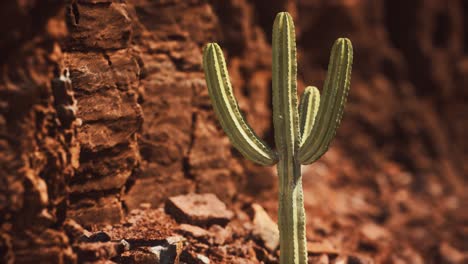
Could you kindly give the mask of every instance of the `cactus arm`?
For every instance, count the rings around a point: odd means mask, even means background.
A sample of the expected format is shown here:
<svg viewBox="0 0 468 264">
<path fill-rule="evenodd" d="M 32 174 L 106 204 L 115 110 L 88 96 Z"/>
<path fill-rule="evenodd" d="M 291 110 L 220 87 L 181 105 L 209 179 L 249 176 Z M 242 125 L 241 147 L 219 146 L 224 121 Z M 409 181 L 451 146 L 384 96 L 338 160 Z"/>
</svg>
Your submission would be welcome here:
<svg viewBox="0 0 468 264">
<path fill-rule="evenodd" d="M 296 156 L 300 143 L 299 118 L 297 108 L 297 86 L 296 81 L 297 73 L 296 50 L 294 26 L 291 16 L 287 13 L 279 13 L 276 17 L 273 28 L 273 64 L 272 68 L 273 104 L 273 120 L 275 136 L 275 142 L 279 156 L 279 161 L 277 167 L 280 185 L 279 190 L 279 207 L 280 253 L 280 264 L 307 264 L 307 254 L 305 232 L 305 216 L 303 202 L 300 166 Z"/>
<path fill-rule="evenodd" d="M 254 132 L 244 119 L 240 111 L 232 89 L 222 51 L 218 44 L 214 43 L 210 43 L 205 48 L 203 52 L 203 66 L 210 97 L 213 105 L 214 110 L 222 127 L 236 149 L 248 159 L 262 165 L 274 165 L 277 161 L 276 153 L 271 150 Z"/>
<path fill-rule="evenodd" d="M 312 134 L 304 141 L 299 151 L 299 159 L 302 164 L 309 164 L 315 161 L 319 158 L 327 151 L 331 141 L 335 134 L 340 122 L 350 85 L 351 72 L 353 55 L 352 44 L 347 38 L 340 38 L 335 43 L 332 49 L 328 71 L 324 86 L 324 91 L 321 100 L 317 116 L 312 130 Z"/>
<path fill-rule="evenodd" d="M 300 123 L 301 139 L 301 143 L 305 142 L 311 133 L 316 117 L 319 108 L 320 100 L 320 94 L 317 88 L 313 86 L 307 86 L 301 98 L 299 109 Z"/>
</svg>

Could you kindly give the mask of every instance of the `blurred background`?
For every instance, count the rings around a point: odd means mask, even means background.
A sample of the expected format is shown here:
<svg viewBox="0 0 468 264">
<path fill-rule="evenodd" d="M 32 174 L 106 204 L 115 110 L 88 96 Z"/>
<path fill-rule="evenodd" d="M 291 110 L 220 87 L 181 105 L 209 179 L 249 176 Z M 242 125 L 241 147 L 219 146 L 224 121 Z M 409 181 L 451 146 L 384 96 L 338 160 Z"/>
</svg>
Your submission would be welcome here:
<svg viewBox="0 0 468 264">
<path fill-rule="evenodd" d="M 271 113 L 271 26 L 277 12 L 288 11 L 294 17 L 297 35 L 299 88 L 301 93 L 307 84 L 322 88 L 332 44 L 339 37 L 351 38 L 354 48 L 352 84 L 342 123 L 330 150 L 318 162 L 303 168 L 310 263 L 339 263 L 340 255 L 349 255 L 347 263 L 468 263 L 467 165 L 468 61 L 468 2 L 461 0 L 273 0 L 269 1 L 237 0 L 210 1 L 198 0 L 78 0 L 60 1 L 11 0 L 0 3 L 0 263 L 68 263 L 107 259 L 119 262 L 119 253 L 87 258 L 77 245 L 70 230 L 84 228 L 94 231 L 122 223 L 134 209 L 161 207 L 170 196 L 191 193 L 213 193 L 243 220 L 244 209 L 257 202 L 276 220 L 277 180 L 275 168 L 259 167 L 243 159 L 226 138 L 212 112 L 201 66 L 201 51 L 206 42 L 218 42 L 223 48 L 239 106 L 255 130 L 273 147 Z M 214 263 L 274 263 L 252 246 L 253 255 L 245 253 L 245 262 L 229 260 L 230 251 Z M 243 245 L 249 247 L 247 232 Z M 87 249 L 97 253 L 101 248 Z"/>
</svg>

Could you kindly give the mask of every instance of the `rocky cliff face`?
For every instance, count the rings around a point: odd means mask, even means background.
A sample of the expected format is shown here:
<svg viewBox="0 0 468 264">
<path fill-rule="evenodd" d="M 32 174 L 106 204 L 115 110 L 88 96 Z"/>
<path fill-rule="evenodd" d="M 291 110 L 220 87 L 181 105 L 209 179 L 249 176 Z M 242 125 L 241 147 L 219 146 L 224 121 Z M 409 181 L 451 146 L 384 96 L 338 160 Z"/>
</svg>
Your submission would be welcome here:
<svg viewBox="0 0 468 264">
<path fill-rule="evenodd" d="M 223 47 L 240 107 L 255 130 L 271 143 L 272 139 L 270 79 L 271 57 L 271 25 L 277 11 L 287 10 L 295 17 L 298 39 L 300 88 L 310 84 L 322 87 L 331 44 L 336 37 L 347 36 L 353 41 L 355 52 L 352 86 L 342 125 L 330 152 L 314 165 L 305 168 L 304 184 L 311 258 L 311 263 L 338 263 L 341 255 L 365 256 L 377 263 L 463 263 L 468 257 L 466 226 L 467 216 L 461 209 L 466 198 L 467 144 L 465 140 L 468 74 L 468 6 L 462 1 L 331 1 L 321 0 L 299 1 L 155 1 L 143 0 L 109 1 L 74 0 L 65 2 L 13 1 L 0 4 L 1 15 L 0 62 L 2 71 L 0 79 L 0 257 L 2 262 L 35 263 L 70 263 L 112 258 L 116 262 L 138 261 L 134 258 L 122 257 L 122 249 L 102 254 L 102 246 L 84 250 L 70 230 L 80 225 L 91 230 L 107 229 L 136 217 L 128 214 L 136 209 L 161 207 L 168 197 L 194 192 L 215 194 L 238 215 L 225 230 L 248 240 L 233 239 L 214 243 L 219 247 L 226 244 L 237 250 L 222 253 L 188 246 L 186 256 L 201 252 L 216 262 L 227 263 L 230 255 L 243 256 L 244 261 L 274 262 L 275 252 L 249 239 L 251 234 L 235 224 L 239 221 L 252 224 L 243 211 L 255 199 L 274 217 L 276 210 L 276 177 L 273 169 L 258 167 L 244 160 L 230 145 L 214 117 L 205 85 L 201 65 L 201 49 L 206 42 L 217 41 Z M 158 211 L 146 214 L 144 210 L 142 220 L 150 215 L 168 224 L 163 230 L 181 229 Z M 144 234 L 149 228 L 143 224 L 132 231 Z M 111 239 L 130 239 L 115 232 Z"/>
</svg>

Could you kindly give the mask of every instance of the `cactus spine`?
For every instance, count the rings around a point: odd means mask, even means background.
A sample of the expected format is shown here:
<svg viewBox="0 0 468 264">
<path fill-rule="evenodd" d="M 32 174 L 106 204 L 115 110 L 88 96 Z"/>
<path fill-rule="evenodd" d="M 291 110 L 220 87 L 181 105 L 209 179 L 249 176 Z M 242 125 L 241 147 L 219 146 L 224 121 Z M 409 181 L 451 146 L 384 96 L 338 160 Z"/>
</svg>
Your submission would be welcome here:
<svg viewBox="0 0 468 264">
<path fill-rule="evenodd" d="M 352 56 L 352 46 L 350 40 L 343 38 L 338 39 L 333 46 L 327 75 L 324 85 L 324 92 L 321 100 L 318 89 L 314 87 L 307 87 L 298 106 L 296 81 L 297 75 L 296 48 L 294 26 L 291 16 L 285 12 L 277 14 L 273 27 L 273 60 L 272 75 L 273 97 L 273 120 L 275 136 L 276 152 L 271 149 L 260 139 L 246 122 L 241 114 L 232 89 L 221 48 L 215 43 L 208 44 L 204 49 L 203 64 L 208 88 L 213 107 L 222 127 L 235 147 L 248 159 L 262 165 L 277 165 L 279 180 L 279 209 L 280 251 L 280 264 L 307 264 L 307 248 L 305 226 L 305 215 L 303 202 L 301 164 L 309 164 L 314 162 L 326 152 L 340 122 L 350 83 Z"/>
</svg>

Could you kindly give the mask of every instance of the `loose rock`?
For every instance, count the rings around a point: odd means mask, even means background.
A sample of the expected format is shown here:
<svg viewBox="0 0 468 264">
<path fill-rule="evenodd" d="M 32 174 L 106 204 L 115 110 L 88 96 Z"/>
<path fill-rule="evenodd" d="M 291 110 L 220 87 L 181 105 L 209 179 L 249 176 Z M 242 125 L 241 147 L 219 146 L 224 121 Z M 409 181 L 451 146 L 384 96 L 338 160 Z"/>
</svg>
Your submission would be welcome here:
<svg viewBox="0 0 468 264">
<path fill-rule="evenodd" d="M 206 264 L 210 264 L 210 262 L 209 258 L 203 255 L 199 254 L 197 254 L 197 259 L 199 259 L 202 263 Z"/>
<path fill-rule="evenodd" d="M 222 245 L 232 238 L 232 233 L 230 229 L 228 228 L 229 226 L 226 228 L 224 228 L 218 225 L 212 225 L 209 230 L 212 235 L 212 239 L 210 239 L 210 244 Z"/>
<path fill-rule="evenodd" d="M 160 264 L 166 264 L 179 263 L 179 261 L 180 255 L 183 249 L 183 244 L 184 238 L 179 236 L 172 236 L 174 237 L 170 237 L 166 238 L 167 244 L 150 248 L 150 251 L 154 253 L 159 255 Z"/>
<path fill-rule="evenodd" d="M 273 251 L 279 246 L 279 232 L 277 224 L 273 221 L 261 205 L 257 204 L 252 204 L 253 216 L 253 230 L 252 232 L 255 237 L 260 240 L 263 244 L 268 250 Z"/>
<path fill-rule="evenodd" d="M 214 194 L 190 194 L 186 195 L 182 195 L 169 198 L 165 205 L 165 211 L 180 223 L 187 223 L 200 226 L 210 226 L 216 224 L 224 226 L 228 223 L 233 216 L 233 212 L 227 209 L 225 204 L 218 199 Z"/>
</svg>

